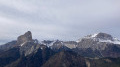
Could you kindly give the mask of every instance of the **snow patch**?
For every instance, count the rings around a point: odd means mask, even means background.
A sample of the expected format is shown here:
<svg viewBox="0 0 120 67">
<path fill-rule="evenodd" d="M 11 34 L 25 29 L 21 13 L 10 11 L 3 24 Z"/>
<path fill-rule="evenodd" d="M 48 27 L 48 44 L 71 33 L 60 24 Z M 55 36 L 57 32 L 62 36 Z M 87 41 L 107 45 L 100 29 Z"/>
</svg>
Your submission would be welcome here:
<svg viewBox="0 0 120 67">
<path fill-rule="evenodd" d="M 56 41 L 54 41 L 48 45 L 48 47 L 52 46 Z"/>
<path fill-rule="evenodd" d="M 58 40 L 52 40 L 54 41 L 49 44 L 47 44 L 43 42 L 40 43 L 49 47 L 53 46 L 53 44 Z"/>
<path fill-rule="evenodd" d="M 116 38 L 114 38 L 112 42 L 112 40 L 105 40 L 99 39 L 99 42 L 106 42 L 116 44 L 120 44 L 120 41 Z"/>
<path fill-rule="evenodd" d="M 79 39 L 80 40 L 76 41 L 77 43 L 81 42 L 82 39 L 91 39 L 97 42 L 103 42 L 116 44 L 120 44 L 120 40 L 116 38 L 113 37 L 112 39 L 105 39 L 97 38 L 97 35 L 100 33 L 94 33 L 96 34 L 85 36 L 86 37 Z"/>
<path fill-rule="evenodd" d="M 27 42 L 25 42 L 20 45 L 21 46 L 22 46 Z"/>
<path fill-rule="evenodd" d="M 96 34 L 91 35 L 91 37 L 95 37 L 99 34 L 98 33 L 94 33 Z"/>
</svg>

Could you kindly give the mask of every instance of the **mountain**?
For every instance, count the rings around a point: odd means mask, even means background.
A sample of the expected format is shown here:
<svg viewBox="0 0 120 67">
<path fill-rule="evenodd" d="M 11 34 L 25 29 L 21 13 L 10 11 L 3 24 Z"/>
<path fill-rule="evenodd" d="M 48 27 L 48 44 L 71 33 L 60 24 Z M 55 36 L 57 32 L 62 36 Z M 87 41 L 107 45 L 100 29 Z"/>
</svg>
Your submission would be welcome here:
<svg viewBox="0 0 120 67">
<path fill-rule="evenodd" d="M 0 51 L 2 51 L 7 50 L 16 46 L 17 41 L 15 40 L 10 42 L 9 42 L 3 45 L 0 45 Z"/>
<path fill-rule="evenodd" d="M 25 33 L 25 34 L 18 37 L 17 40 L 12 41 L 0 46 L 0 50 L 7 50 L 11 48 L 21 46 L 28 42 L 32 42 L 33 41 L 31 32 L 29 31 Z"/>
<path fill-rule="evenodd" d="M 0 50 L 2 50 L 0 54 L 0 67 L 39 67 L 43 65 L 49 58 L 50 57 L 53 55 L 54 55 L 55 52 L 46 46 L 42 44 L 39 44 L 37 40 L 32 39 L 32 35 L 30 31 L 27 32 L 23 35 L 22 35 L 17 38 L 17 42 L 16 40 L 14 44 L 13 41 L 1 46 L 1 47 L 5 47 L 3 50 L 3 48 Z M 6 51 L 6 46 L 7 46 L 7 50 Z M 8 47 L 9 45 L 12 47 Z"/>
<path fill-rule="evenodd" d="M 54 52 L 50 49 L 46 47 L 47 48 L 41 49 L 39 49 L 35 52 L 37 53 L 30 54 L 32 55 L 22 56 L 18 59 L 10 64 L 9 64 L 4 67 L 41 67 L 50 57 L 54 55 Z"/>
<path fill-rule="evenodd" d="M 3 52 L 3 53 L 0 54 L 0 67 L 3 67 L 9 64 L 10 64 L 20 58 L 19 48 L 12 48 L 8 50 Z"/>
<path fill-rule="evenodd" d="M 67 50 L 71 50 L 76 52 L 81 55 L 81 56 L 94 58 L 95 57 L 99 58 L 104 57 L 115 57 L 113 58 L 117 57 L 120 57 L 120 42 L 117 38 L 113 37 L 109 34 L 105 33 L 100 33 L 102 32 L 91 35 L 88 35 L 84 37 L 79 39 L 76 41 L 65 41 L 53 40 L 55 41 L 46 40 L 42 41 L 42 45 L 43 44 L 49 47 L 54 50 L 60 50 L 62 49 Z"/>
<path fill-rule="evenodd" d="M 85 36 L 85 37 L 80 39 L 76 42 L 79 44 L 75 47 L 78 48 L 75 50 L 78 50 L 77 53 L 79 50 L 82 51 L 82 52 L 79 52 L 81 54 L 85 52 L 85 53 L 84 57 L 86 54 L 86 57 L 88 53 L 90 55 L 91 52 L 92 56 L 90 57 L 120 57 L 120 41 L 116 38 L 115 38 L 108 34 L 104 33 L 98 33 L 96 34 Z M 89 52 L 89 53 L 86 52 L 90 51 Z"/>
<path fill-rule="evenodd" d="M 12 41 L 0 46 L 0 67 L 115 67 L 120 67 L 120 46 L 120 41 L 116 38 L 112 37 L 110 34 L 104 33 L 97 33 L 92 35 L 88 35 L 84 37 L 79 39 L 76 41 L 68 41 L 52 40 L 48 40 L 38 41 L 37 39 L 33 39 L 32 37 L 32 33 L 29 31 L 24 34 L 19 36 L 18 36 L 17 40 Z"/>
<path fill-rule="evenodd" d="M 79 55 L 78 55 L 75 53 L 71 51 L 62 51 L 58 53 L 51 57 L 42 67 L 87 67 L 86 64 L 84 57 L 82 57 Z"/>
<path fill-rule="evenodd" d="M 43 65 L 42 67 L 120 67 L 120 58 L 107 58 L 109 57 L 105 58 L 94 58 L 96 59 L 92 58 L 85 58 L 79 55 L 78 54 L 71 51 L 62 51 L 58 53 L 57 53 L 53 56 L 44 64 Z"/>
</svg>

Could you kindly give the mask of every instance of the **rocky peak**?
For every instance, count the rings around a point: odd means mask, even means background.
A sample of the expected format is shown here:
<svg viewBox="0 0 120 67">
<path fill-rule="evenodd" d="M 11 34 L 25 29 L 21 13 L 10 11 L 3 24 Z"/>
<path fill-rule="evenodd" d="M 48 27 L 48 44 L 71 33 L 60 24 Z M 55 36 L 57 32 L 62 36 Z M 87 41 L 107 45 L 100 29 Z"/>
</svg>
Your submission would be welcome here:
<svg viewBox="0 0 120 67">
<path fill-rule="evenodd" d="M 28 37 L 26 38 L 31 38 L 32 40 L 32 33 L 29 31 L 24 34 L 24 36 Z"/>
<path fill-rule="evenodd" d="M 91 45 L 100 43 L 104 43 L 115 44 L 120 44 L 120 40 L 118 40 L 118 39 L 113 37 L 109 34 L 105 33 L 95 33 L 97 34 L 89 35 L 85 36 L 85 37 L 78 40 L 77 42 L 80 43 L 80 42 L 86 44 L 88 44 L 89 47 L 90 44 L 91 42 Z"/>
<path fill-rule="evenodd" d="M 32 33 L 29 31 L 27 32 L 23 35 L 19 36 L 17 39 L 17 44 L 19 44 L 19 45 L 26 42 L 32 41 Z"/>
<path fill-rule="evenodd" d="M 83 38 L 93 38 L 105 40 L 112 40 L 113 42 L 113 38 L 110 34 L 99 32 L 101 33 L 96 33 L 92 35 L 88 35 L 85 37 Z"/>
<path fill-rule="evenodd" d="M 113 38 L 110 34 L 104 33 L 98 33 L 96 36 L 96 38 L 98 38 L 106 40 L 113 40 Z"/>
</svg>

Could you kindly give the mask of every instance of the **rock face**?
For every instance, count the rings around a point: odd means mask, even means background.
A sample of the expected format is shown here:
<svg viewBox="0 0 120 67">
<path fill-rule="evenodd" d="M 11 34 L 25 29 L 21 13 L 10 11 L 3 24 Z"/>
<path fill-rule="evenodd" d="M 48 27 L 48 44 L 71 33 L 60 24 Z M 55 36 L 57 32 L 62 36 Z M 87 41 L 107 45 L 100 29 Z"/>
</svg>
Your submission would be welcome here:
<svg viewBox="0 0 120 67">
<path fill-rule="evenodd" d="M 37 39 L 33 40 L 32 37 L 32 33 L 29 31 L 27 32 L 23 35 L 19 36 L 17 40 L 17 45 L 20 46 L 20 54 L 26 56 L 30 55 L 31 54 L 36 53 L 38 49 L 45 49 L 47 47 L 45 45 L 39 44 Z"/>
<path fill-rule="evenodd" d="M 0 45 L 0 50 L 3 51 L 8 50 L 15 47 L 19 47 L 20 51 L 19 49 L 20 55 L 22 55 L 27 56 L 33 53 L 36 53 L 38 49 L 42 49 L 41 48 L 43 49 L 47 47 L 44 45 L 43 46 L 40 44 L 39 44 L 37 39 L 33 40 L 32 37 L 32 33 L 29 31 L 27 32 L 23 35 L 19 36 L 17 39 L 17 41 L 13 41 L 1 46 Z M 0 53 L 1 53 L 1 52 L 0 51 Z"/>
<path fill-rule="evenodd" d="M 99 33 L 94 37 L 106 40 L 113 40 L 113 37 L 111 35 L 104 33 Z"/>
<path fill-rule="evenodd" d="M 23 35 L 19 36 L 17 39 L 17 43 L 18 45 L 22 44 L 26 42 L 32 41 L 32 35 L 30 31 L 27 32 Z"/>
</svg>

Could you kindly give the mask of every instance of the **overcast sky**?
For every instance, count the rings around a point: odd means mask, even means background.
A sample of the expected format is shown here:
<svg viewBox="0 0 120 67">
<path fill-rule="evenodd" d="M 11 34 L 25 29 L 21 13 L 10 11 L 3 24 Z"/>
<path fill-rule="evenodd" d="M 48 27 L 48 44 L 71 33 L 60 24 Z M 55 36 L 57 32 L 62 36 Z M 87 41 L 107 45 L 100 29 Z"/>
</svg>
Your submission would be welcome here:
<svg viewBox="0 0 120 67">
<path fill-rule="evenodd" d="M 95 33 L 102 32 L 108 33 L 119 39 L 120 39 L 120 0 L 0 0 L 0 43 L 3 43 L 8 42 L 12 40 L 16 40 L 19 35 L 23 34 L 28 30 L 32 32 L 34 40 L 35 39 L 42 40 L 47 39 L 54 40 L 52 39 L 69 40 L 76 40 L 86 35 Z"/>
</svg>

